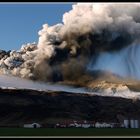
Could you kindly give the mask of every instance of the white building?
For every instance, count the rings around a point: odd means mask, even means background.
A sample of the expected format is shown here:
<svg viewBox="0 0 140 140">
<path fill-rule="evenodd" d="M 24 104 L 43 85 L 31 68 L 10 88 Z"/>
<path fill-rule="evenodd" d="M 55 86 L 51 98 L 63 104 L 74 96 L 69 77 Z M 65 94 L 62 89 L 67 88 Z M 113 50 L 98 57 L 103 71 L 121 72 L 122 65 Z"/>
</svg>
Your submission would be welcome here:
<svg viewBox="0 0 140 140">
<path fill-rule="evenodd" d="M 89 124 L 82 124 L 82 128 L 90 128 L 91 125 Z"/>
<path fill-rule="evenodd" d="M 27 128 L 40 128 L 41 126 L 41 125 L 37 123 L 33 123 L 31 124 L 24 124 L 24 126 L 22 127 Z"/>
<path fill-rule="evenodd" d="M 124 127 L 126 128 L 130 128 L 128 127 L 133 128 L 139 128 L 139 120 L 136 120 L 133 119 L 129 120 L 124 120 Z"/>
<path fill-rule="evenodd" d="M 124 126 L 125 128 L 129 128 L 129 120 L 124 120 Z"/>
<path fill-rule="evenodd" d="M 139 121 L 138 120 L 134 120 L 135 124 L 135 128 L 139 128 Z"/>
<path fill-rule="evenodd" d="M 131 119 L 130 122 L 130 128 L 135 128 L 135 121 Z"/>
<path fill-rule="evenodd" d="M 96 122 L 95 124 L 95 128 L 113 128 L 113 125 L 109 123 L 104 123 L 106 122 L 102 123 Z"/>
</svg>

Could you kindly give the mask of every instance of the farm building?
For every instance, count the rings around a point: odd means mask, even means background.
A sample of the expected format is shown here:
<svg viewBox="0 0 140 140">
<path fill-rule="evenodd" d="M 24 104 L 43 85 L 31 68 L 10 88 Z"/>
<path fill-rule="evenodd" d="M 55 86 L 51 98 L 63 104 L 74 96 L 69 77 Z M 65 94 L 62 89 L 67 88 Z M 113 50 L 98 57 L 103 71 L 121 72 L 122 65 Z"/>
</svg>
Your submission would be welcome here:
<svg viewBox="0 0 140 140">
<path fill-rule="evenodd" d="M 41 126 L 41 125 L 37 123 L 33 123 L 31 124 L 24 124 L 24 126 L 22 127 L 27 128 L 40 128 Z"/>
</svg>

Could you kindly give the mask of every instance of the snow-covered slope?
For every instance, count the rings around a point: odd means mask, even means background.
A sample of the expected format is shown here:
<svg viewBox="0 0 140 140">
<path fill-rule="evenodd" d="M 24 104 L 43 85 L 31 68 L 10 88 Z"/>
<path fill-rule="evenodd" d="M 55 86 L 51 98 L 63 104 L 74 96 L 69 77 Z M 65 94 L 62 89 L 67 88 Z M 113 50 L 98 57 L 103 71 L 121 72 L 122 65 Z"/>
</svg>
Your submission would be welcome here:
<svg viewBox="0 0 140 140">
<path fill-rule="evenodd" d="M 134 98 L 139 99 L 140 97 L 140 92 L 136 92 L 129 90 L 127 86 L 123 86 L 125 87 L 122 87 L 122 89 L 116 89 L 116 91 L 115 91 L 110 88 L 104 89 L 106 90 L 101 90 L 98 92 L 96 92 L 96 95 L 98 93 L 98 95 L 105 96 L 117 97 L 121 97 L 125 98 L 136 99 Z M 94 91 L 93 89 L 92 91 Z"/>
<path fill-rule="evenodd" d="M 53 84 L 40 82 L 36 82 L 29 80 L 24 79 L 17 77 L 10 76 L 4 75 L 0 75 L 0 87 L 4 89 L 8 88 L 13 89 L 13 88 L 16 89 L 30 89 L 48 91 L 46 90 L 59 91 L 73 92 L 78 93 L 82 92 L 83 93 L 87 93 L 87 90 L 84 88 L 75 88 L 70 86 L 66 86 L 57 84 Z"/>
<path fill-rule="evenodd" d="M 136 92 L 130 91 L 128 87 L 124 85 L 120 85 L 115 88 L 111 87 L 113 86 L 107 87 L 105 88 L 102 83 L 102 88 L 101 86 L 96 88 L 96 91 L 95 89 L 82 87 L 78 88 L 70 86 L 57 84 L 45 83 L 40 82 L 36 82 L 29 80 L 23 79 L 16 77 L 4 75 L 0 75 L 0 87 L 3 89 L 30 89 L 42 91 L 50 91 L 48 90 L 55 91 L 63 91 L 65 92 L 87 94 L 103 96 L 112 96 L 116 97 L 131 98 L 140 98 L 140 92 Z"/>
</svg>

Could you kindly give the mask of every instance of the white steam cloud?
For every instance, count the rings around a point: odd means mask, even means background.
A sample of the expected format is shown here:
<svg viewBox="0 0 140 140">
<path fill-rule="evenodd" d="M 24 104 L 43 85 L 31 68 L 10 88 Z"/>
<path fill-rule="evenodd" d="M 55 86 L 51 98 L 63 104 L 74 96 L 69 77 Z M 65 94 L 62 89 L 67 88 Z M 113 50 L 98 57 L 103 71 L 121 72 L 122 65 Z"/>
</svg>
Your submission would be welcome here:
<svg viewBox="0 0 140 140">
<path fill-rule="evenodd" d="M 13 51 L 9 52 L 1 51 L 0 54 L 0 72 L 3 74 L 10 74 L 24 78 L 45 81 L 51 81 L 55 79 L 60 80 L 65 80 L 69 79 L 76 78 L 88 70 L 92 71 L 95 70 L 106 70 L 111 71 L 122 76 L 128 76 L 140 79 L 140 71 L 139 69 L 140 65 L 139 61 L 140 27 L 140 3 L 126 4 L 116 4 L 86 3 L 80 3 L 72 6 L 72 10 L 68 12 L 63 15 L 63 23 L 50 26 L 48 24 L 44 24 L 42 30 L 39 31 L 39 38 L 38 43 L 32 43 L 23 45 L 19 51 Z"/>
</svg>

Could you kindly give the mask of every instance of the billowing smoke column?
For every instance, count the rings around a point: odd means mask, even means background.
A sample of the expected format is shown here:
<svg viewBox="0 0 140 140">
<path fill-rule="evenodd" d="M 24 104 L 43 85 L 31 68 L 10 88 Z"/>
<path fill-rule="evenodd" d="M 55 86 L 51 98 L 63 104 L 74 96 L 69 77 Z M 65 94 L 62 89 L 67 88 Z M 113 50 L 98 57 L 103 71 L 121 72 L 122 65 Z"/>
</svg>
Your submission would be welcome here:
<svg viewBox="0 0 140 140">
<path fill-rule="evenodd" d="M 130 77 L 140 79 L 140 64 L 139 60 L 140 48 L 140 5 L 139 3 L 134 4 L 115 4 L 83 3 L 73 5 L 72 10 L 68 12 L 63 15 L 63 23 L 52 26 L 45 24 L 43 25 L 43 29 L 39 31 L 39 40 L 37 44 L 35 43 L 23 45 L 19 51 L 12 51 L 8 52 L 2 51 L 0 53 L 0 69 L 1 73 L 6 74 L 10 74 L 25 78 L 29 78 L 35 80 L 50 81 L 73 80 L 79 77 L 83 74 L 89 71 L 100 70 L 110 71 L 124 77 Z"/>
</svg>

